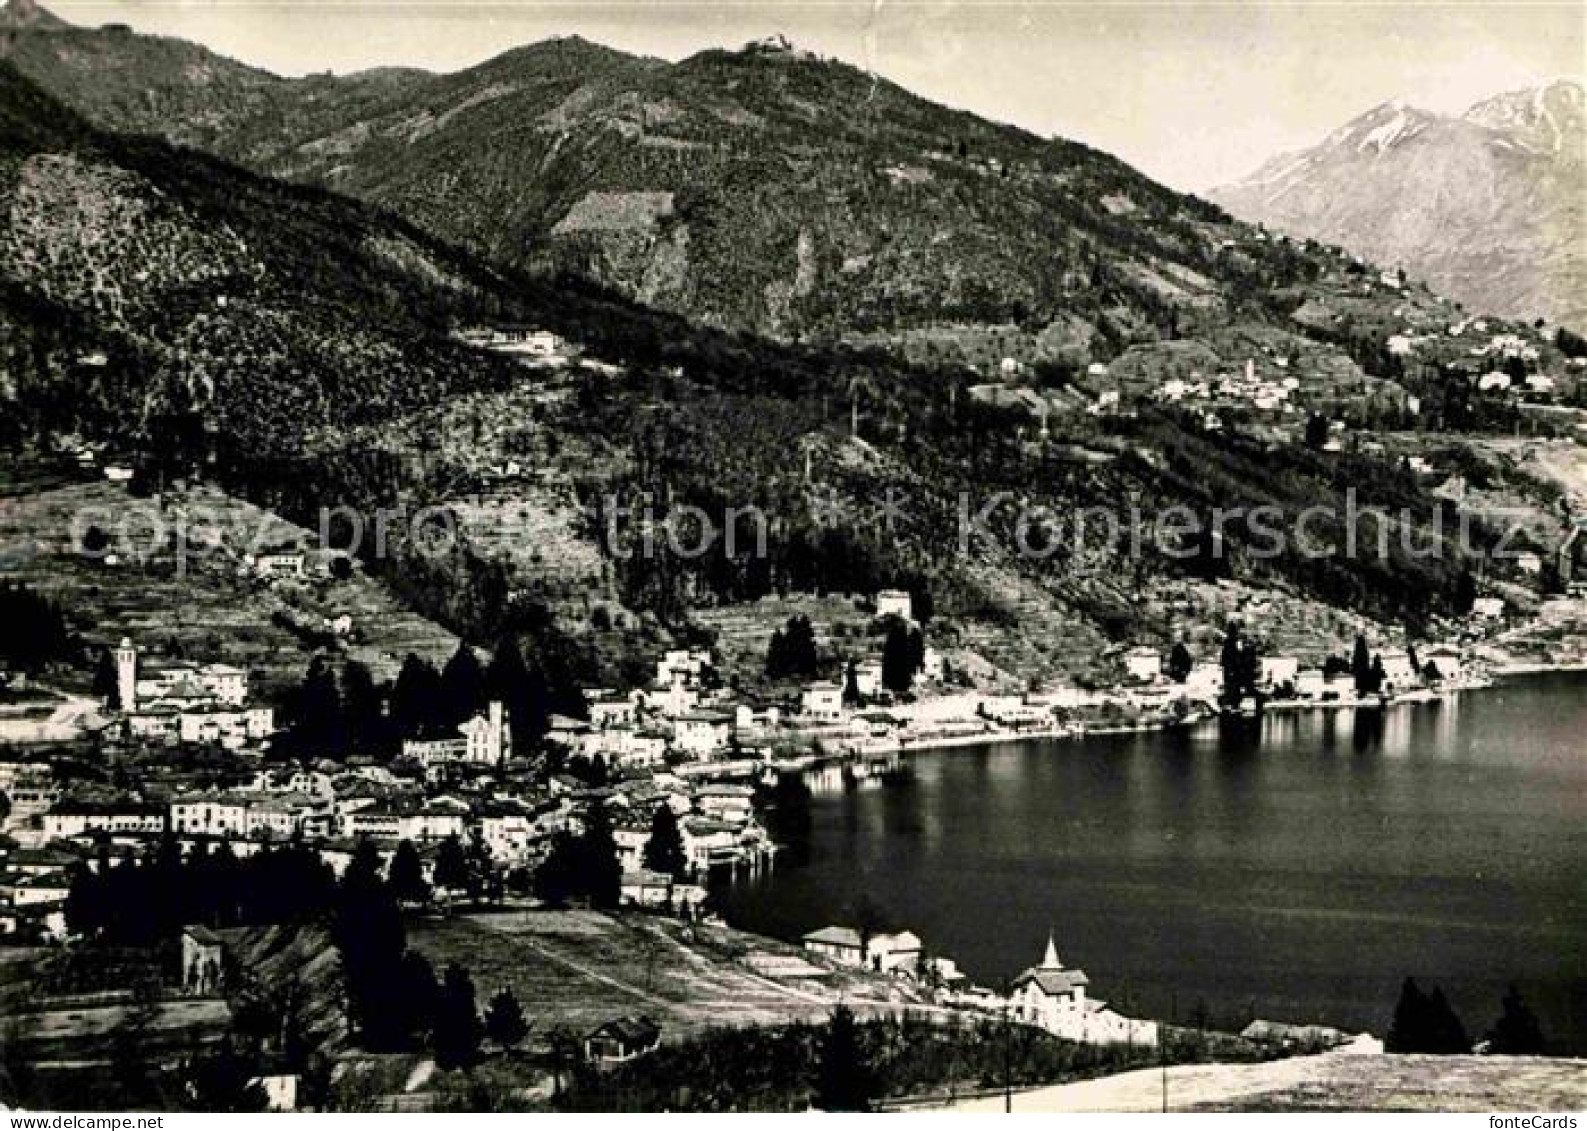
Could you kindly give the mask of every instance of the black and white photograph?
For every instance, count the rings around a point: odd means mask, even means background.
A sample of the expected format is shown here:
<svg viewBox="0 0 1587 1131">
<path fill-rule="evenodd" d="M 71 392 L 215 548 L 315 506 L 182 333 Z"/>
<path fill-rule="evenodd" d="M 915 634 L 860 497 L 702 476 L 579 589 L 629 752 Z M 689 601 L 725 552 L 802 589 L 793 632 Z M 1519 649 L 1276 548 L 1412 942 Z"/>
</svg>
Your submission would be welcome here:
<svg viewBox="0 0 1587 1131">
<path fill-rule="evenodd" d="M 1442 1113 L 1485 1128 L 1577 1129 L 1587 1102 L 1587 1 L 1563 0 L 0 0 L 0 1120 L 9 1128 L 199 1131 L 194 1113 L 465 1119 L 485 1113 L 1066 1113 Z"/>
</svg>

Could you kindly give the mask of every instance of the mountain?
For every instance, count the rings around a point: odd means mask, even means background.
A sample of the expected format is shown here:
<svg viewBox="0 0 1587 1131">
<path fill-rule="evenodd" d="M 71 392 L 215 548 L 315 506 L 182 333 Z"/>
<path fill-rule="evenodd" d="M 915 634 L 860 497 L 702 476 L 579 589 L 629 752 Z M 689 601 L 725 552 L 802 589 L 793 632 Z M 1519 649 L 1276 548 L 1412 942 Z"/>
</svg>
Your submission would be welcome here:
<svg viewBox="0 0 1587 1131">
<path fill-rule="evenodd" d="M 46 452 L 69 433 L 107 441 L 130 460 L 199 471 L 312 529 L 328 506 L 384 515 L 393 507 L 435 503 L 463 535 L 440 556 L 411 546 L 371 559 L 422 612 L 475 641 L 554 630 L 578 642 L 567 661 L 587 683 L 634 678 L 635 649 L 671 633 L 695 640 L 704 613 L 784 594 L 854 594 L 902 584 L 933 595 L 937 638 L 1003 671 L 1009 683 L 1098 663 L 1110 639 L 1168 638 L 1176 623 L 1222 624 L 1236 592 L 1281 594 L 1292 639 L 1331 648 L 1359 622 L 1319 610 L 1322 603 L 1418 622 L 1458 607 L 1471 567 L 1464 550 L 1373 559 L 1262 551 L 1264 514 L 1346 513 L 1343 493 L 1430 527 L 1438 504 L 1404 466 L 1368 452 L 1321 453 L 1296 441 L 1311 410 L 1364 427 L 1407 420 L 1413 386 L 1426 412 L 1443 411 L 1446 359 L 1470 359 L 1499 323 L 1449 336 L 1449 310 L 1423 289 L 1381 279 L 1339 253 L 1268 236 L 1147 181 L 1110 157 L 947 112 L 852 70 L 770 45 L 661 65 L 569 39 L 520 49 L 455 77 L 380 71 L 342 79 L 281 80 L 122 31 L 18 31 L 11 58 L 120 78 L 84 87 L 130 115 L 138 66 L 160 67 L 160 104 L 198 134 L 230 121 L 216 147 L 345 165 L 368 199 L 278 180 L 161 138 L 108 132 L 0 62 L 0 444 Z M 777 328 L 893 337 L 937 319 L 990 319 L 995 383 L 948 348 L 918 359 L 847 343 L 791 342 L 700 323 L 759 323 L 775 310 Z M 1123 499 L 1146 515 L 1226 513 L 1227 559 L 1088 536 L 1082 515 L 1118 512 Z M 548 373 L 463 344 L 457 328 L 498 320 L 533 322 L 571 339 L 585 359 Z M 768 516 L 764 550 L 718 541 L 702 554 L 655 549 L 654 524 L 751 509 Z M 1157 395 L 1167 376 L 1292 390 L 1285 412 L 1223 405 L 1231 425 Z M 301 127 L 280 107 L 322 105 L 329 121 L 360 100 L 384 109 L 328 146 L 279 141 Z M 780 232 L 807 286 L 754 291 L 763 243 Z M 644 265 L 659 299 L 695 317 L 656 311 L 596 284 Z M 520 261 L 475 220 L 498 208 L 504 224 L 550 224 Z M 996 363 L 1021 337 L 1059 362 L 1027 372 Z M 964 506 L 1002 498 L 971 543 L 958 541 Z M 491 259 L 438 238 L 392 210 L 467 234 Z M 702 262 L 735 272 L 747 299 L 698 274 Z M 1410 333 L 1427 356 L 1384 353 L 1387 335 Z M 855 263 L 827 259 L 837 239 L 872 248 Z M 584 273 L 529 273 L 571 254 Z M 1132 411 L 1102 412 L 1107 392 L 1128 394 Z M 520 182 L 526 153 L 544 170 Z M 654 275 L 671 246 L 674 274 Z"/>
<path fill-rule="evenodd" d="M 1475 310 L 1528 319 L 1541 316 L 1578 327 L 1587 324 L 1587 209 L 1583 194 L 1584 148 L 1583 88 L 1578 82 L 1563 80 L 1486 99 L 1459 116 L 1444 116 L 1398 103 L 1384 104 L 1343 126 L 1313 148 L 1272 158 L 1247 178 L 1208 194 L 1238 217 L 1299 236 L 1331 241 L 1387 266 L 1400 266 Z"/>
<path fill-rule="evenodd" d="M 32 0 L 10 0 L 5 6 L 0 8 L 0 29 L 22 28 L 47 30 L 62 28 L 69 26 L 64 20 L 41 8 Z"/>
<path fill-rule="evenodd" d="M 21 71 L 107 129 L 152 133 L 218 154 L 262 172 L 373 201 L 499 264 L 554 275 L 573 273 L 699 323 L 795 339 L 854 340 L 900 346 L 916 360 L 946 355 L 993 366 L 1004 356 L 1083 364 L 1137 343 L 1221 322 L 1309 270 L 1293 249 L 1256 265 L 1228 248 L 1243 234 L 1217 208 L 1154 183 L 1114 158 L 1074 142 L 1046 139 L 931 103 L 871 74 L 772 41 L 696 55 L 675 64 L 628 55 L 572 37 L 528 45 L 449 76 L 402 70 L 291 79 L 273 77 L 190 44 L 116 30 L 80 28 L 13 34 L 9 56 Z"/>
</svg>

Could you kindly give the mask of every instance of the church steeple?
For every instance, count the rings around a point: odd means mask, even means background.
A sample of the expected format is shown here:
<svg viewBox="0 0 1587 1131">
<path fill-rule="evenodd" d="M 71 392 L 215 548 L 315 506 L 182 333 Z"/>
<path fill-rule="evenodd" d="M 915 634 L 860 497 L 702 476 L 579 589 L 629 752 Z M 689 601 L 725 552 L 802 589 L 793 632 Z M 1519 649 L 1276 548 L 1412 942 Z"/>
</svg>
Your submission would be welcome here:
<svg viewBox="0 0 1587 1131">
<path fill-rule="evenodd" d="M 1050 933 L 1041 967 L 1042 969 L 1059 970 L 1063 968 L 1058 956 L 1052 934 Z"/>
</svg>

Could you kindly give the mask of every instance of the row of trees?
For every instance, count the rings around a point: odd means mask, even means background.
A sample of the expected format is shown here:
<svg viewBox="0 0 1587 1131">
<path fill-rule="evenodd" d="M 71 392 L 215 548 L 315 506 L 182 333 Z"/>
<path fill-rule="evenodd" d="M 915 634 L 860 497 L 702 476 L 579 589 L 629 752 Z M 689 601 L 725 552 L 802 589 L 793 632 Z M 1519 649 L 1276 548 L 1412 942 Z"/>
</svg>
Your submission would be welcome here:
<svg viewBox="0 0 1587 1131">
<path fill-rule="evenodd" d="M 324 755 L 352 750 L 391 757 L 405 740 L 449 733 L 494 700 L 502 702 L 508 714 L 514 750 L 533 751 L 548 730 L 553 713 L 582 717 L 588 712 L 576 683 L 552 678 L 540 664 L 527 662 L 514 637 L 505 637 L 488 663 L 482 665 L 473 648 L 463 642 L 439 671 L 430 661 L 410 652 L 391 686 L 378 685 L 365 665 L 350 658 L 337 667 L 325 656 L 316 657 L 300 685 L 293 692 L 288 709 L 290 725 L 283 745 L 295 752 Z"/>
<path fill-rule="evenodd" d="M 1411 977 L 1404 982 L 1385 1043 L 1386 1051 L 1400 1053 L 1465 1054 L 1472 1052 L 1473 1044 L 1466 1028 L 1438 986 L 1425 993 Z M 1501 1000 L 1501 1015 L 1490 1028 L 1485 1038 L 1486 1051 L 1496 1054 L 1539 1055 L 1545 1051 L 1545 1041 L 1537 1018 L 1525 1003 L 1516 987 L 1511 985 Z"/>
<path fill-rule="evenodd" d="M 332 938 L 340 951 L 349 1019 L 364 1048 L 374 1051 L 404 1051 L 430 1047 L 440 1068 L 469 1068 L 480 1059 L 483 1038 L 487 1035 L 509 1050 L 521 1042 L 529 1030 L 519 1005 L 509 990 L 498 992 L 482 1019 L 477 1007 L 474 983 L 465 968 L 451 963 L 439 979 L 426 956 L 407 945 L 398 892 L 404 868 L 394 856 L 390 878 L 381 874 L 379 854 L 370 842 L 362 842 L 338 885 L 331 924 Z"/>
<path fill-rule="evenodd" d="M 102 847 L 94 867 L 82 862 L 74 866 L 64 913 L 70 931 L 85 938 L 119 946 L 152 946 L 172 938 L 186 923 L 222 927 L 310 921 L 323 915 L 334 905 L 337 887 L 334 874 L 313 849 L 299 844 L 271 845 L 240 859 L 226 842 L 214 848 L 198 847 L 185 854 L 173 838 L 166 837 L 141 858 L 129 855 L 114 863 Z"/>
</svg>

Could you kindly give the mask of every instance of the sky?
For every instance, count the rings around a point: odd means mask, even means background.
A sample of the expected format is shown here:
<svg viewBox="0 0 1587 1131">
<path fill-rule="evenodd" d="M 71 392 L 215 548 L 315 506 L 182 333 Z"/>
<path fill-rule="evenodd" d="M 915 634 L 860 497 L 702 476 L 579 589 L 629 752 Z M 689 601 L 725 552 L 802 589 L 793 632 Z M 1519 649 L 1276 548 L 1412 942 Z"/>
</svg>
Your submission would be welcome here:
<svg viewBox="0 0 1587 1131">
<path fill-rule="evenodd" d="M 802 48 L 872 69 L 918 94 L 1041 134 L 1068 137 L 1113 153 L 1167 184 L 1192 192 L 1244 176 L 1274 153 L 1314 144 L 1339 125 L 1394 98 L 1431 110 L 1455 113 L 1492 94 L 1587 72 L 1587 1 L 1523 0 L 1507 3 L 1321 0 L 1134 3 L 1121 0 L 1046 3 L 1017 0 L 762 0 L 758 2 L 642 0 L 578 3 L 507 0 L 489 5 L 445 0 L 47 0 L 44 6 L 76 24 L 123 22 L 142 32 L 179 36 L 277 73 L 345 72 L 387 64 L 455 71 L 521 44 L 572 33 L 621 49 L 676 60 L 710 47 L 732 47 L 779 32 Z"/>
</svg>

